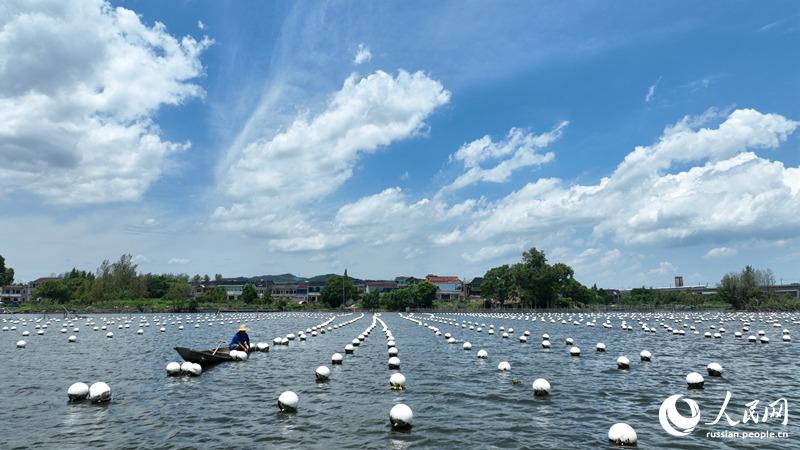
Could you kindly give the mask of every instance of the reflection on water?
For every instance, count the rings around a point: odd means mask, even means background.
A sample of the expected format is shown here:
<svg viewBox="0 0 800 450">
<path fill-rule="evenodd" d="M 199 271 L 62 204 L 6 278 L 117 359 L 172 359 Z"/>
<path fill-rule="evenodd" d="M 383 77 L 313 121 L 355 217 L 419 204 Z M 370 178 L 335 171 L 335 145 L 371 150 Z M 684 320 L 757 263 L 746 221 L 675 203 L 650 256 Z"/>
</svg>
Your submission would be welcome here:
<svg viewBox="0 0 800 450">
<path fill-rule="evenodd" d="M 224 364 L 205 370 L 200 378 L 166 377 L 164 366 L 180 359 L 172 347 L 209 348 L 230 337 L 239 325 L 232 316 L 221 321 L 198 315 L 180 315 L 184 330 L 167 321 L 167 332 L 159 333 L 155 315 L 134 316 L 130 328 L 117 329 L 129 317 L 114 316 L 113 340 L 79 320 L 80 333 L 59 333 L 60 323 L 52 323 L 43 336 L 35 336 L 33 316 L 15 331 L 0 332 L 0 390 L 4 395 L 0 434 L 5 440 L 1 448 L 85 448 L 90 445 L 117 448 L 406 448 L 605 448 L 608 428 L 615 422 L 626 422 L 637 430 L 640 448 L 800 448 L 796 418 L 792 415 L 786 428 L 774 424 L 704 425 L 716 415 L 727 391 L 733 393 L 729 410 L 740 418 L 747 402 L 760 399 L 762 406 L 783 396 L 793 413 L 800 404 L 797 343 L 782 343 L 782 328 L 799 337 L 797 316 L 768 314 L 731 317 L 712 314 L 675 314 L 676 323 L 666 315 L 641 317 L 659 332 L 646 334 L 637 328 L 637 317 L 608 314 L 615 328 L 586 327 L 586 316 L 564 315 L 567 324 L 542 322 L 540 316 L 472 317 L 443 314 L 439 317 L 485 323 L 482 334 L 457 325 L 429 322 L 458 339 L 472 342 L 471 352 L 396 314 L 381 315 L 395 336 L 408 390 L 390 391 L 387 346 L 379 327 L 339 366 L 330 365 L 330 358 L 372 323 L 371 314 L 343 328 L 285 346 L 274 346 L 271 339 L 319 324 L 333 314 L 264 314 L 247 320 L 252 342 L 270 342 L 270 352 L 252 354 L 248 362 Z M 658 423 L 659 404 L 671 394 L 683 394 L 699 403 L 704 417 L 694 433 L 682 438 L 669 436 Z M 114 393 L 110 405 L 68 404 L 66 387 L 75 382 L 106 381 Z M 791 438 L 754 441 L 706 438 L 707 431 L 788 431 Z M 414 411 L 414 428 L 407 432 L 393 431 L 388 424 L 388 413 L 394 403 L 407 403 Z M 710 361 L 724 366 L 723 378 L 706 377 L 706 388 L 699 391 L 687 391 L 684 378 L 691 371 L 703 372 Z M 301 400 L 297 414 L 278 413 L 276 398 L 284 390 L 294 390 Z M 550 397 L 534 398 L 530 384 L 535 378 L 546 378 L 553 386 Z M 700 335 L 672 336 L 658 324 L 680 327 L 683 322 L 697 326 Z M 330 382 L 316 384 L 313 370 L 321 364 L 331 368 Z M 489 324 L 515 328 L 509 339 L 487 334 Z M 721 318 L 727 331 L 721 340 L 702 337 L 713 323 L 718 329 Z M 764 328 L 771 344 L 748 343 L 746 336 Z M 582 350 L 581 357 L 571 357 L 564 342 L 570 336 Z M 25 350 L 17 350 L 14 344 L 24 329 L 32 332 Z M 742 340 L 733 337 L 745 317 L 753 323 Z M 630 370 L 617 370 L 615 360 L 623 354 L 631 360 Z M 549 332 L 552 350 L 541 349 L 540 336 Z M 136 335 L 140 316 L 150 322 L 143 335 Z M 508 361 L 512 368 L 507 374 L 496 371 L 499 361 Z M 640 350 L 653 352 L 652 362 L 639 362 Z M 618 325 L 624 317 L 636 329 L 624 332 Z M 525 329 L 531 332 L 527 345 L 517 342 Z M 606 353 L 594 352 L 597 341 L 606 343 Z M 486 361 L 474 356 L 482 348 L 490 354 Z M 78 343 L 67 344 L 68 334 L 78 334 Z M 335 319 L 336 324 L 359 316 L 352 315 Z M 771 318 L 780 319 L 781 327 L 771 327 Z M 692 321 L 705 315 L 704 323 Z M 428 323 L 428 315 L 416 315 Z M 101 315 L 92 319 L 102 325 Z M 601 324 L 607 315 L 596 316 Z"/>
</svg>

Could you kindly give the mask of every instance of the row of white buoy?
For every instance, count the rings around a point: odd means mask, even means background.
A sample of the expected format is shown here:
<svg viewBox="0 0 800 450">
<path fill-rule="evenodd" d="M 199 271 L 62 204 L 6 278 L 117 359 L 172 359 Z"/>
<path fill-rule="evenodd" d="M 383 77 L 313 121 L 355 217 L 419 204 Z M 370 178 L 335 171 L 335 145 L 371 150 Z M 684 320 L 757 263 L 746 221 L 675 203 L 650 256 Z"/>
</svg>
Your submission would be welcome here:
<svg viewBox="0 0 800 450">
<path fill-rule="evenodd" d="M 67 393 L 69 400 L 73 402 L 79 402 L 87 399 L 94 403 L 101 403 L 111 401 L 111 389 L 105 382 L 98 382 L 94 383 L 90 386 L 81 382 L 72 384 L 68 389 Z"/>
</svg>

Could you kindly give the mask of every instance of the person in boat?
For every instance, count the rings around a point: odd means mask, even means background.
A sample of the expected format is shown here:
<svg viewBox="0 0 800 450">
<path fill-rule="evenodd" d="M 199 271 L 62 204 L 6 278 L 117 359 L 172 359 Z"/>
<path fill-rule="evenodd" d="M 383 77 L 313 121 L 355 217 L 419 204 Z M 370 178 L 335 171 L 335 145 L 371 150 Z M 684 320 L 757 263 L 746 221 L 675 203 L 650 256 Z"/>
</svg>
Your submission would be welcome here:
<svg viewBox="0 0 800 450">
<path fill-rule="evenodd" d="M 247 333 L 247 327 L 243 324 L 241 324 L 237 332 L 233 337 L 229 345 L 229 350 L 238 350 L 248 352 L 250 348 L 250 344 L 249 337 Z"/>
</svg>

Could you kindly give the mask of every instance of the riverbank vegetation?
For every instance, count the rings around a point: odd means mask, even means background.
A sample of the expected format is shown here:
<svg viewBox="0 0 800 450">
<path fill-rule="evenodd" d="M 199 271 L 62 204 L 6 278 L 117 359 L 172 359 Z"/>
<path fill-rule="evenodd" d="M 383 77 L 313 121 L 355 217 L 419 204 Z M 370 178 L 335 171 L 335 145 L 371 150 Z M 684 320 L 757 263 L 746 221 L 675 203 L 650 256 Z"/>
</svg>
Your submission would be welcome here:
<svg viewBox="0 0 800 450">
<path fill-rule="evenodd" d="M 400 311 L 411 309 L 463 310 L 497 308 L 544 309 L 586 309 L 593 310 L 616 309 L 719 309 L 776 311 L 800 310 L 800 299 L 777 292 L 773 272 L 746 266 L 741 272 L 725 274 L 717 285 L 716 293 L 709 294 L 700 289 L 656 289 L 644 287 L 622 292 L 586 286 L 574 278 L 574 269 L 563 263 L 550 264 L 543 251 L 533 248 L 523 253 L 521 262 L 491 268 L 484 274 L 480 298 L 463 296 L 452 300 L 436 300 L 437 286 L 428 281 L 385 292 L 374 290 L 360 294 L 350 277 L 330 276 L 320 294 L 321 302 L 301 304 L 281 298 L 272 299 L 268 289 L 261 298 L 252 284 L 245 284 L 236 300 L 229 299 L 227 291 L 221 287 L 206 289 L 201 296 L 194 296 L 192 283 L 211 282 L 210 275 L 164 274 L 140 273 L 131 255 L 123 255 L 115 262 L 103 261 L 94 273 L 76 269 L 40 282 L 32 293 L 33 300 L 14 309 L 19 312 L 37 312 L 69 310 L 86 312 L 103 311 L 138 312 L 232 310 L 333 310 L 352 305 L 361 309 Z M 14 272 L 0 255 L 0 277 L 9 285 L 13 280 Z M 214 280 L 222 280 L 222 274 L 215 274 Z"/>
<path fill-rule="evenodd" d="M 800 310 L 800 299 L 777 292 L 774 277 L 770 269 L 759 270 L 747 265 L 741 272 L 725 274 L 717 285 L 716 293 L 704 293 L 702 289 L 656 289 L 643 287 L 624 292 L 587 287 L 575 279 L 573 268 L 563 263 L 549 264 L 543 252 L 534 247 L 522 254 L 522 261 L 512 265 L 504 265 L 488 269 L 481 285 L 481 294 L 492 306 L 546 309 L 566 308 L 597 309 L 617 308 L 624 309 L 727 309 L 760 311 L 773 310 Z"/>
</svg>

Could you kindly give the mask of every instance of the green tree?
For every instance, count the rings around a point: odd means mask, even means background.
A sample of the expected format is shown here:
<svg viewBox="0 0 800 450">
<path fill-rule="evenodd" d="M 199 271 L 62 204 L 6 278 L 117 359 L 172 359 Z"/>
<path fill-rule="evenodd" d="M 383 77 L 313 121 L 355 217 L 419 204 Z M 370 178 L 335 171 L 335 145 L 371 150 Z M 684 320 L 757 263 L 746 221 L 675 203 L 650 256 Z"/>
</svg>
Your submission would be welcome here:
<svg viewBox="0 0 800 450">
<path fill-rule="evenodd" d="M 0 254 L 0 286 L 11 285 L 14 281 L 14 269 L 10 267 L 6 267 L 4 257 Z"/>
<path fill-rule="evenodd" d="M 123 254 L 118 261 L 111 265 L 111 297 L 117 299 L 127 299 L 138 298 L 142 296 L 141 287 L 137 273 L 137 265 L 133 263 L 133 257 L 129 254 Z"/>
<path fill-rule="evenodd" d="M 163 299 L 173 302 L 173 310 L 177 312 L 182 311 L 186 303 L 191 298 L 192 290 L 191 285 L 187 282 L 183 280 L 176 280 L 171 283 L 169 288 Z"/>
<path fill-rule="evenodd" d="M 33 296 L 38 299 L 39 298 L 56 302 L 60 304 L 66 303 L 70 300 L 71 294 L 67 284 L 62 280 L 48 280 L 39 285 L 34 291 Z"/>
<path fill-rule="evenodd" d="M 735 309 L 756 308 L 760 308 L 764 301 L 772 298 L 771 286 L 774 284 L 774 278 L 769 268 L 765 271 L 757 270 L 748 265 L 739 273 L 729 273 L 723 276 L 717 286 L 718 290 L 717 294 L 720 299 L 730 304 Z"/>
<path fill-rule="evenodd" d="M 742 309 L 744 306 L 744 297 L 741 291 L 742 291 L 741 281 L 739 275 L 735 273 L 728 273 L 723 276 L 717 286 L 717 294 L 720 299 L 730 304 L 735 309 Z"/>
<path fill-rule="evenodd" d="M 487 271 L 481 284 L 481 297 L 497 303 L 502 307 L 504 303 L 515 295 L 515 286 L 514 279 L 512 275 L 511 268 L 506 264 L 501 266 L 492 268 Z"/>
<path fill-rule="evenodd" d="M 410 286 L 413 288 L 414 296 L 416 301 L 414 306 L 418 307 L 429 308 L 433 306 L 433 302 L 436 297 L 437 286 L 429 281 L 425 280 L 418 284 Z"/>
<path fill-rule="evenodd" d="M 544 253 L 534 247 L 523 253 L 523 262 L 512 266 L 511 271 L 517 290 L 522 300 L 523 306 L 530 307 L 546 307 L 551 308 L 555 306 L 564 286 L 573 275 L 573 270 L 567 265 L 559 263 L 552 266 L 548 264 Z"/>
<path fill-rule="evenodd" d="M 373 290 L 363 295 L 362 296 L 359 301 L 362 309 L 378 309 L 380 306 L 380 294 L 377 290 Z"/>
<path fill-rule="evenodd" d="M 90 301 L 95 302 L 101 302 L 109 299 L 112 285 L 111 278 L 111 264 L 108 260 L 104 260 L 97 269 L 95 274 L 95 278 L 90 291 L 89 294 Z"/>
<path fill-rule="evenodd" d="M 265 307 L 269 307 L 273 302 L 273 298 L 271 294 L 271 290 L 269 286 L 267 286 L 264 291 L 263 297 L 261 298 L 261 302 Z"/>
<path fill-rule="evenodd" d="M 169 276 L 162 274 L 155 274 L 149 273 L 143 276 L 145 288 L 144 296 L 148 298 L 163 298 L 167 292 L 170 286 L 171 279 Z"/>
<path fill-rule="evenodd" d="M 215 281 L 218 282 L 222 281 L 223 279 L 223 278 L 222 274 L 217 273 L 216 275 L 215 273 Z"/>
<path fill-rule="evenodd" d="M 63 276 L 63 280 L 70 293 L 70 300 L 85 300 L 89 295 L 91 291 L 95 276 L 91 272 L 79 270 L 74 268 Z"/>
<path fill-rule="evenodd" d="M 227 299 L 227 293 L 225 289 L 220 287 L 215 287 L 204 292 L 203 296 L 201 297 L 201 301 L 205 303 L 219 304 L 225 302 Z"/>
<path fill-rule="evenodd" d="M 351 279 L 341 276 L 336 275 L 329 277 L 321 292 L 321 300 L 330 307 L 335 308 L 340 307 L 346 300 L 355 300 L 357 295 L 357 291 Z"/>
<path fill-rule="evenodd" d="M 563 287 L 561 293 L 562 298 L 568 299 L 567 303 L 574 302 L 569 306 L 580 307 L 595 303 L 598 301 L 598 296 L 596 292 L 572 278 L 568 278 Z"/>
<path fill-rule="evenodd" d="M 388 310 L 403 310 L 414 306 L 416 301 L 415 290 L 413 285 L 408 287 L 394 290 L 384 294 L 381 297 L 381 305 Z"/>
<path fill-rule="evenodd" d="M 258 298 L 257 293 L 253 285 L 248 283 L 244 285 L 240 300 L 247 304 L 251 304 L 255 302 Z"/>
</svg>

